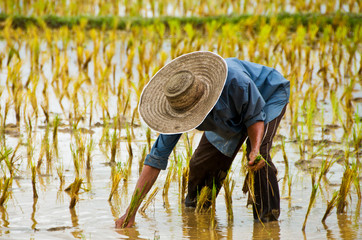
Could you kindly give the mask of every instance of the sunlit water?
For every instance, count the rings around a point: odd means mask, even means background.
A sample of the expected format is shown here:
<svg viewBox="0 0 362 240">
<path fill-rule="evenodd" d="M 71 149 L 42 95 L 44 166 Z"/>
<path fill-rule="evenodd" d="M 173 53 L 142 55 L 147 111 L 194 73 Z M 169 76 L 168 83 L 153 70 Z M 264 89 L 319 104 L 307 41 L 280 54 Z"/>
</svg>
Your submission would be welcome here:
<svg viewBox="0 0 362 240">
<path fill-rule="evenodd" d="M 236 182 L 233 198 L 233 206 L 234 218 L 233 222 L 228 222 L 223 194 L 221 190 L 216 203 L 216 230 L 210 230 L 210 213 L 203 214 L 195 213 L 192 209 L 183 207 L 179 200 L 179 191 L 177 181 L 172 181 L 168 196 L 168 202 L 164 202 L 161 191 L 156 195 L 156 199 L 148 208 L 145 214 L 138 214 L 135 227 L 131 229 L 121 230 L 114 229 L 114 220 L 125 211 L 138 176 L 138 164 L 137 160 L 145 142 L 134 143 L 135 156 L 131 175 L 127 183 L 120 183 L 118 195 L 111 202 L 107 202 L 111 185 L 110 174 L 111 168 L 105 164 L 108 160 L 96 149 L 93 154 L 92 169 L 89 180 L 85 176 L 83 188 L 87 188 L 87 192 L 82 191 L 79 201 L 74 211 L 68 210 L 70 196 L 63 191 L 59 191 L 59 180 L 55 170 L 44 176 L 39 177 L 37 183 L 39 198 L 34 205 L 30 173 L 25 170 L 27 159 L 22 156 L 18 163 L 20 168 L 19 177 L 14 181 L 11 198 L 1 212 L 1 238 L 6 239 L 61 239 L 68 238 L 105 239 L 125 238 L 154 239 L 202 239 L 206 238 L 225 239 L 301 239 L 305 236 L 309 239 L 358 239 L 361 235 L 361 221 L 353 187 L 351 194 L 352 198 L 346 215 L 337 215 L 334 209 L 325 224 L 320 223 L 326 208 L 326 200 L 330 200 L 333 191 L 338 190 L 343 170 L 341 165 L 335 164 L 328 175 L 329 187 L 322 183 L 322 191 L 318 192 L 317 199 L 308 219 L 305 235 L 301 230 L 308 206 L 311 189 L 311 179 L 310 174 L 301 170 L 294 166 L 294 162 L 299 159 L 297 146 L 291 143 L 287 143 L 288 155 L 292 180 L 292 189 L 291 198 L 287 198 L 287 186 L 283 189 L 283 179 L 279 180 L 282 195 L 281 206 L 282 211 L 278 222 L 262 224 L 253 220 L 251 207 L 246 208 L 246 197 L 241 191 L 244 175 L 240 172 L 242 153 L 237 156 L 232 166 L 233 178 Z M 60 160 L 54 160 L 54 166 L 63 161 L 66 186 L 74 180 L 74 169 L 69 148 L 70 134 L 59 133 Z M 274 161 L 279 171 L 279 179 L 284 176 L 284 165 L 280 150 L 274 155 Z M 116 161 L 125 161 L 127 157 L 125 144 L 121 144 L 121 154 Z M 167 171 L 163 171 L 155 185 L 162 188 Z M 16 144 L 17 139 L 8 136 L 8 145 Z M 93 136 L 94 140 L 101 135 L 96 133 L 102 129 L 98 128 Z M 182 154 L 182 144 L 180 144 L 178 153 Z M 198 143 L 198 132 L 194 143 Z"/>
</svg>

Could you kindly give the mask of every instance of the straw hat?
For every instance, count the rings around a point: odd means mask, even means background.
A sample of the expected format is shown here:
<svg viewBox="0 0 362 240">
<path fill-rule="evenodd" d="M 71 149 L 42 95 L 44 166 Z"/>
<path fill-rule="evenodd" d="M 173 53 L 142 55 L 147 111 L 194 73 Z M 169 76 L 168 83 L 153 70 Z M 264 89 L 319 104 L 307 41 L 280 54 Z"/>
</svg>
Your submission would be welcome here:
<svg viewBox="0 0 362 240">
<path fill-rule="evenodd" d="M 150 128 L 158 132 L 166 134 L 179 133 L 185 132 L 193 129 L 200 125 L 216 103 L 222 91 L 227 75 L 227 66 L 225 60 L 216 53 L 199 51 L 186 54 L 179 57 L 173 60 L 167 64 L 156 73 L 145 87 L 141 95 L 139 107 L 139 112 L 141 117 Z"/>
</svg>

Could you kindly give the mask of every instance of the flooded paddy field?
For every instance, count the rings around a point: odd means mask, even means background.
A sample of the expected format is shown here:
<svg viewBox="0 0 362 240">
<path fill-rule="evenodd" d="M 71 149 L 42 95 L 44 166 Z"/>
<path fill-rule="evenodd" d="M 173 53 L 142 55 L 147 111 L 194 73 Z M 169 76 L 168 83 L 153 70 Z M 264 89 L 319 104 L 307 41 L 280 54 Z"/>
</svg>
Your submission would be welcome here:
<svg viewBox="0 0 362 240">
<path fill-rule="evenodd" d="M 52 29 L 45 26 L 14 29 L 9 21 L 3 26 L 0 43 L 0 141 L 0 239 L 9 239 L 221 239 L 361 239 L 361 165 L 360 161 L 362 137 L 361 42 L 361 25 L 326 24 L 323 28 L 313 22 L 298 26 L 292 31 L 287 22 L 262 22 L 250 18 L 237 23 L 209 23 L 202 27 L 173 21 L 166 25 L 162 23 L 135 27 L 123 31 L 115 30 L 86 29 L 86 21 L 71 28 Z M 129 203 L 145 157 L 157 135 L 140 120 L 137 109 L 140 93 L 151 76 L 166 63 L 177 56 L 194 50 L 211 50 L 225 57 L 236 57 L 274 67 L 291 81 L 291 96 L 287 111 L 274 141 L 272 156 L 277 169 L 281 196 L 281 213 L 279 221 L 262 224 L 254 221 L 251 207 L 246 207 L 247 197 L 241 191 L 245 176 L 245 156 L 242 148 L 231 167 L 230 179 L 235 182 L 232 198 L 233 219 L 229 218 L 222 188 L 216 201 L 214 223 L 210 211 L 199 213 L 183 206 L 183 172 L 188 166 L 188 161 L 201 136 L 201 132 L 193 131 L 183 135 L 169 161 L 167 171 L 162 171 L 151 193 L 156 189 L 157 193 L 145 210 L 137 215 L 135 227 L 128 229 L 114 229 L 114 221 L 123 214 Z M 330 212 L 322 223 L 328 207 Z M 250 27 L 257 22 L 259 27 Z"/>
<path fill-rule="evenodd" d="M 134 158 L 127 180 L 121 180 L 117 192 L 109 202 L 108 200 L 112 185 L 112 171 L 118 167 L 109 165 L 109 160 L 96 145 L 92 153 L 92 170 L 80 170 L 84 181 L 79 196 L 79 201 L 74 209 L 69 209 L 70 195 L 63 190 L 74 181 L 75 173 L 73 159 L 70 148 L 71 134 L 59 131 L 59 157 L 53 157 L 50 167 L 44 166 L 38 173 L 36 183 L 38 199 L 33 198 L 31 175 L 27 162 L 25 147 L 21 147 L 17 154 L 19 158 L 15 164 L 16 173 L 10 190 L 11 194 L 5 206 L 1 208 L 1 238 L 6 239 L 62 239 L 67 238 L 104 239 L 190 239 L 200 238 L 229 239 L 262 239 L 287 239 L 296 238 L 319 239 L 358 239 L 361 234 L 360 202 L 352 185 L 345 214 L 336 214 L 335 208 L 324 223 L 321 222 L 329 201 L 335 192 L 339 190 L 344 170 L 343 164 L 335 163 L 323 180 L 314 205 L 309 216 L 305 232 L 301 230 L 308 207 L 312 184 L 311 166 L 319 168 L 325 155 L 300 162 L 298 144 L 291 142 L 287 136 L 284 140 L 289 163 L 289 171 L 292 190 L 288 190 L 288 182 L 285 171 L 285 165 L 280 147 L 281 141 L 276 140 L 273 159 L 279 171 L 282 210 L 279 221 L 262 224 L 253 220 L 251 207 L 246 207 L 247 196 L 241 191 L 245 175 L 242 166 L 243 153 L 241 151 L 232 166 L 231 178 L 236 182 L 233 197 L 233 221 L 228 220 L 223 189 L 216 200 L 216 229 L 210 229 L 210 213 L 197 213 L 191 208 L 185 208 L 181 200 L 177 169 L 171 159 L 168 170 L 162 172 L 154 187 L 161 189 L 144 213 L 138 215 L 135 227 L 130 229 L 114 229 L 114 221 L 126 210 L 139 174 L 139 162 L 144 148 L 147 144 L 145 135 L 141 129 L 135 129 L 137 139 L 132 144 Z M 124 163 L 128 162 L 127 145 L 124 141 L 120 143 L 116 163 Z M 167 198 L 162 197 L 162 190 L 168 171 L 174 171 Z M 94 134 L 86 136 L 99 143 L 102 133 L 102 127 L 93 127 Z M 185 147 L 182 142 L 177 148 L 176 154 L 185 167 Z M 7 135 L 8 146 L 16 146 L 19 139 Z M 282 139 L 282 132 L 289 132 L 286 118 L 278 136 Z M 57 170 L 61 165 L 65 182 L 61 185 Z M 342 144 L 334 143 L 325 148 L 329 150 L 343 148 Z M 201 134 L 195 131 L 194 141 L 195 147 Z M 38 130 L 33 133 L 40 136 L 44 133 Z"/>
</svg>

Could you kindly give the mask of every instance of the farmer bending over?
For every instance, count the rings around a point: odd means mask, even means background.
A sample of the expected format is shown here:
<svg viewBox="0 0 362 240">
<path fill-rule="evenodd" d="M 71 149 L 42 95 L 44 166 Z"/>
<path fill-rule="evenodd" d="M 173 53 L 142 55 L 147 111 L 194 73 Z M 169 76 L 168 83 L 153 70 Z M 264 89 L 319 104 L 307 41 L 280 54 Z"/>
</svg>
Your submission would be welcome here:
<svg viewBox="0 0 362 240">
<path fill-rule="evenodd" d="M 277 128 L 284 114 L 289 99 L 290 83 L 278 72 L 272 68 L 234 58 L 224 59 L 213 52 L 194 52 L 178 57 L 169 63 L 156 73 L 144 89 L 140 100 L 139 111 L 142 118 L 150 128 L 160 133 L 145 161 L 134 194 L 143 199 L 153 185 L 158 176 L 161 169 L 166 170 L 169 156 L 183 133 L 195 129 L 204 131 L 201 140 L 190 161 L 189 168 L 188 192 L 185 201 L 186 207 L 195 207 L 197 203 L 197 195 L 204 186 L 212 188 L 214 183 L 219 191 L 231 165 L 242 144 L 246 139 L 248 164 L 249 169 L 254 171 L 254 189 L 255 201 L 253 205 L 254 220 L 271 221 L 278 219 L 280 212 L 280 202 L 279 189 L 276 175 L 277 170 L 273 163 L 269 154 Z M 130 205 L 125 214 L 116 221 L 116 227 L 131 227 L 134 223 L 137 210 L 141 202 Z M 253 162 L 260 153 L 266 161 Z"/>
</svg>

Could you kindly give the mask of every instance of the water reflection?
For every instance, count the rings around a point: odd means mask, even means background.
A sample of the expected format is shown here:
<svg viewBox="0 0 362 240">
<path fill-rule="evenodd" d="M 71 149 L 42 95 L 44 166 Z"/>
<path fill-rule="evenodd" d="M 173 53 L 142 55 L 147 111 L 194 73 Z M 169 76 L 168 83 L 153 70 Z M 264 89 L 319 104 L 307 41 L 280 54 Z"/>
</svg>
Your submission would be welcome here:
<svg viewBox="0 0 362 240">
<path fill-rule="evenodd" d="M 118 201 L 118 202 L 116 201 L 115 207 L 112 203 L 112 201 L 108 201 L 111 211 L 112 215 L 115 220 L 119 218 L 121 216 L 120 214 L 120 210 L 119 205 L 120 207 L 120 202 Z M 119 197 L 117 197 L 117 201 L 118 199 L 119 201 Z M 115 200 L 114 197 L 113 200 Z"/>
<path fill-rule="evenodd" d="M 163 195 L 163 205 L 165 209 L 166 213 L 170 214 L 171 212 L 170 206 L 168 198 L 168 195 Z"/>
<path fill-rule="evenodd" d="M 3 222 L 3 226 L 2 224 L 3 227 L 8 227 L 10 223 L 9 224 L 9 220 L 8 222 L 9 218 L 6 208 L 5 208 L 2 206 L 0 206 L 1 218 Z"/>
<path fill-rule="evenodd" d="M 280 228 L 279 221 L 275 221 L 267 222 L 262 224 L 261 222 L 257 221 L 255 221 L 253 227 L 253 232 L 252 239 L 256 240 L 257 239 L 268 239 L 279 240 L 280 238 Z"/>
<path fill-rule="evenodd" d="M 56 202 L 62 204 L 64 201 L 64 192 L 62 188 L 62 186 L 57 192 Z"/>
<path fill-rule="evenodd" d="M 340 233 L 340 239 L 357 239 L 357 235 L 358 225 L 357 223 L 356 229 L 354 229 L 351 221 L 349 216 L 346 214 L 337 214 L 337 222 L 339 227 Z"/>
<path fill-rule="evenodd" d="M 38 199 L 39 198 L 34 198 L 33 204 L 32 206 L 32 210 L 31 219 L 33 223 L 31 227 L 34 230 L 36 230 L 36 226 L 38 222 L 36 221 L 35 217 L 36 211 L 36 207 Z"/>
<path fill-rule="evenodd" d="M 182 212 L 183 234 L 184 238 L 195 239 L 220 239 L 223 237 L 220 230 L 218 226 L 218 220 L 215 216 L 215 223 L 216 229 L 210 229 L 211 224 L 210 213 L 195 213 L 195 208 L 186 208 L 186 207 L 182 209 Z"/>
<path fill-rule="evenodd" d="M 86 173 L 87 185 L 87 189 L 90 190 L 92 186 L 92 171 L 90 169 L 86 169 Z"/>
<path fill-rule="evenodd" d="M 6 208 L 5 208 L 2 206 L 0 206 L 1 218 L 3 223 L 1 228 L 0 226 L 0 236 L 7 234 L 11 233 L 10 232 L 10 229 L 8 229 L 9 224 L 10 224 L 8 220 L 9 218 Z"/>
<path fill-rule="evenodd" d="M 147 238 L 143 238 L 140 233 L 137 229 L 137 227 L 131 227 L 133 228 L 118 229 L 114 230 L 119 234 L 120 234 L 121 239 L 149 239 Z M 158 233 L 157 235 L 155 231 L 155 234 L 154 239 L 159 239 Z"/>
<path fill-rule="evenodd" d="M 361 203 L 361 199 L 359 198 L 358 198 L 356 206 L 355 214 L 355 218 L 354 221 L 357 226 L 359 224 L 360 216 Z"/>
<path fill-rule="evenodd" d="M 334 236 L 333 231 L 330 229 L 328 227 L 323 221 L 322 223 L 324 227 L 325 232 L 326 230 L 326 239 L 328 239 L 332 240 L 336 239 Z"/>
<path fill-rule="evenodd" d="M 70 210 L 72 225 L 72 226 L 74 229 L 75 230 L 70 233 L 76 238 L 83 238 L 83 230 L 78 228 L 79 224 L 78 221 L 78 217 L 76 213 L 76 210 L 73 208 L 68 209 Z"/>
</svg>

